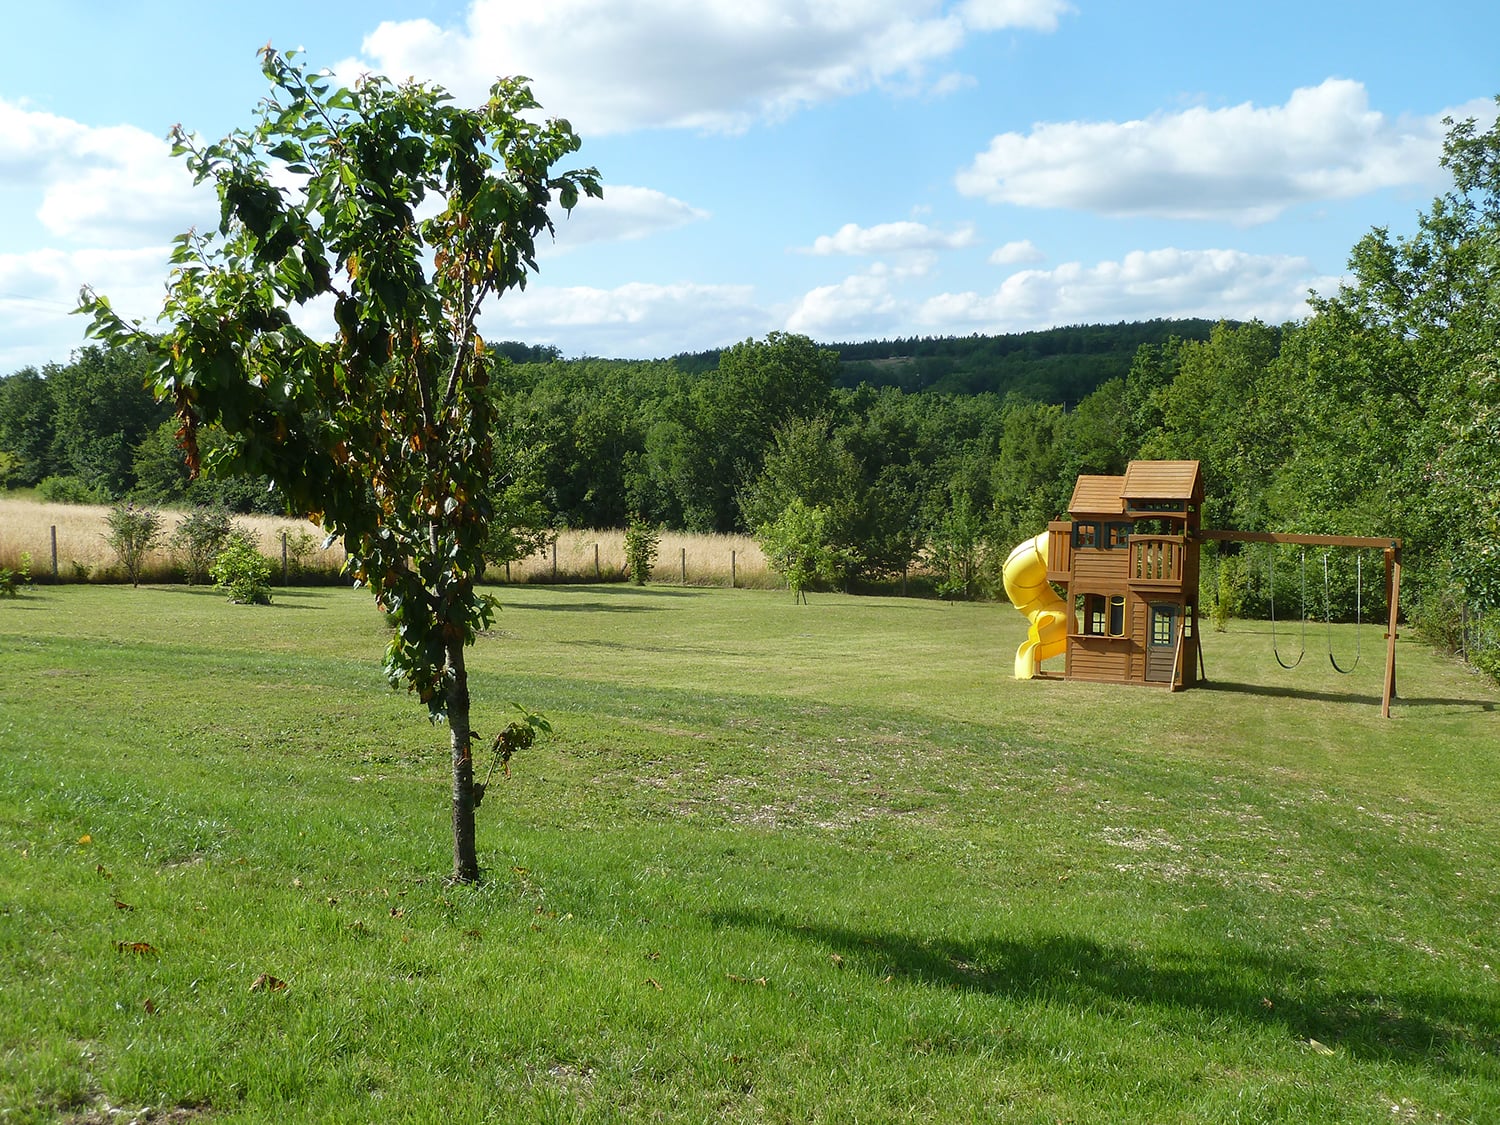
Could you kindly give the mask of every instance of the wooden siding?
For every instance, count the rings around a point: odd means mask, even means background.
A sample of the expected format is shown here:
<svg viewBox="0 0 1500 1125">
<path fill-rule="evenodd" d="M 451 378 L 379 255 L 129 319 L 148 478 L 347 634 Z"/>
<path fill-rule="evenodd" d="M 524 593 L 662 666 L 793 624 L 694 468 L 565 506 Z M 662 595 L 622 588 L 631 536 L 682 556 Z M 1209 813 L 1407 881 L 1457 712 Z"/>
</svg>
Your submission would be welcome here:
<svg viewBox="0 0 1500 1125">
<path fill-rule="evenodd" d="M 1098 682 L 1121 682 L 1130 678 L 1130 659 L 1133 646 L 1129 638 L 1074 637 L 1069 638 L 1065 673 L 1068 679 Z"/>
<path fill-rule="evenodd" d="M 1048 581 L 1065 584 L 1071 580 L 1072 553 L 1071 534 L 1072 525 L 1070 521 L 1053 521 L 1048 524 L 1048 544 L 1047 575 Z"/>
<path fill-rule="evenodd" d="M 1131 552 L 1124 550 L 1079 549 L 1073 553 L 1073 583 L 1079 592 L 1122 592 L 1127 579 Z"/>
</svg>

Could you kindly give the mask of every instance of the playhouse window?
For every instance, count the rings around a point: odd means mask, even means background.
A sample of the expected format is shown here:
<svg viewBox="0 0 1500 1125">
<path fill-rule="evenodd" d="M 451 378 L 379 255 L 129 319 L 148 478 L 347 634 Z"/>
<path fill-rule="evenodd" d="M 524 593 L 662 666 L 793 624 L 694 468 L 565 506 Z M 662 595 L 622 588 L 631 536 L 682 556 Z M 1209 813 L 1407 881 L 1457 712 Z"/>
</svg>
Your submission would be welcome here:
<svg viewBox="0 0 1500 1125">
<path fill-rule="evenodd" d="M 1083 630 L 1085 635 L 1096 636 L 1104 636 L 1107 632 L 1106 622 L 1107 600 L 1103 594 L 1091 594 L 1083 596 Z"/>
<path fill-rule="evenodd" d="M 1129 537 L 1133 532 L 1133 525 L 1128 522 L 1111 522 L 1106 524 L 1104 528 L 1105 537 L 1104 548 L 1109 549 L 1123 549 L 1127 547 Z"/>
<path fill-rule="evenodd" d="M 1093 548 L 1098 546 L 1099 534 L 1099 524 L 1095 522 L 1074 522 L 1073 527 L 1073 549 L 1086 548 Z"/>
<path fill-rule="evenodd" d="M 1112 637 L 1123 637 L 1126 633 L 1125 597 L 1121 594 L 1109 597 L 1108 628 L 1108 635 Z"/>
<path fill-rule="evenodd" d="M 1170 647 L 1176 643 L 1176 622 L 1181 608 L 1175 605 L 1156 605 L 1151 607 L 1150 644 L 1154 647 Z"/>
</svg>

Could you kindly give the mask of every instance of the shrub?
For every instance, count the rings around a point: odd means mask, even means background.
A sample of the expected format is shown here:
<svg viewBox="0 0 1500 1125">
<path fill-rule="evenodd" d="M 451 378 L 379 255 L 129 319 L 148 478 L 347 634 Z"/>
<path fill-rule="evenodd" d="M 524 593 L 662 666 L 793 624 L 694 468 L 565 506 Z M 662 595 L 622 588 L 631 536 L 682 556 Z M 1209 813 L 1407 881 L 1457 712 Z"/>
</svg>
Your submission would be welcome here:
<svg viewBox="0 0 1500 1125">
<path fill-rule="evenodd" d="M 196 507 L 178 525 L 171 539 L 171 545 L 185 556 L 187 577 L 189 584 L 205 579 L 213 563 L 234 529 L 231 515 L 226 508 L 217 505 Z"/>
<path fill-rule="evenodd" d="M 0 567 L 0 597 L 14 598 L 19 596 L 21 588 L 30 586 L 31 582 L 30 568 L 31 560 L 29 553 L 22 553 L 19 568 L 14 570 L 4 567 Z"/>
<path fill-rule="evenodd" d="M 658 525 L 639 519 L 631 519 L 625 532 L 624 547 L 627 571 L 636 585 L 645 585 L 655 564 L 659 548 L 662 528 Z"/>
<path fill-rule="evenodd" d="M 840 575 L 858 564 L 858 554 L 832 544 L 829 531 L 830 511 L 822 506 L 809 506 L 799 499 L 793 498 L 778 518 L 757 528 L 756 538 L 772 569 L 784 578 L 795 599 L 806 603 L 806 588 L 818 582 L 834 583 Z"/>
<path fill-rule="evenodd" d="M 164 534 L 162 517 L 158 511 L 128 504 L 117 504 L 106 517 L 108 529 L 105 538 L 134 587 L 139 585 L 147 553 L 160 542 Z"/>
<path fill-rule="evenodd" d="M 299 528 L 288 532 L 283 532 L 283 540 L 290 566 L 291 573 L 300 578 L 310 570 L 310 561 L 315 551 L 320 549 L 321 541 L 314 533 L 304 528 Z"/>
<path fill-rule="evenodd" d="M 228 591 L 232 602 L 239 604 L 271 604 L 269 581 L 272 565 L 243 531 L 235 529 L 216 557 L 210 569 L 217 586 Z"/>
<path fill-rule="evenodd" d="M 1219 632 L 1227 631 L 1229 621 L 1241 614 L 1248 589 L 1248 578 L 1243 560 L 1240 556 L 1221 554 L 1218 559 L 1216 589 L 1212 613 L 1212 618 L 1215 630 Z"/>
<path fill-rule="evenodd" d="M 89 505 L 109 504 L 113 498 L 105 488 L 88 484 L 75 476 L 53 476 L 42 479 L 36 487 L 37 499 L 50 503 Z"/>
</svg>

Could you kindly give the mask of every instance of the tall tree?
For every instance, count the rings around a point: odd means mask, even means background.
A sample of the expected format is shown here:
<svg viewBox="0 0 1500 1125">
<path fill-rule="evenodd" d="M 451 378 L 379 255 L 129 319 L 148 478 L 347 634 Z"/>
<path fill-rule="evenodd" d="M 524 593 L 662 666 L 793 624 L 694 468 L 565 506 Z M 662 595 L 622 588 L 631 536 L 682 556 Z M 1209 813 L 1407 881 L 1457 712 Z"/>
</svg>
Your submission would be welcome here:
<svg viewBox="0 0 1500 1125">
<path fill-rule="evenodd" d="M 267 46 L 260 57 L 271 88 L 254 125 L 211 145 L 174 128 L 174 148 L 200 180 L 217 187 L 222 217 L 216 233 L 189 232 L 177 238 L 161 337 L 148 337 L 113 313 L 106 299 L 85 289 L 80 308 L 93 314 L 92 332 L 108 340 L 144 339 L 159 357 L 155 391 L 175 405 L 190 463 L 196 467 L 198 427 L 215 423 L 230 439 L 217 455 L 238 470 L 267 475 L 293 508 L 343 540 L 355 580 L 368 585 L 396 626 L 384 663 L 393 687 L 405 683 L 450 730 L 454 879 L 477 880 L 471 714 L 465 651 L 494 610 L 475 585 L 483 571 L 495 476 L 487 357 L 475 322 L 486 300 L 525 283 L 554 198 L 570 210 L 581 193 L 601 194 L 594 168 L 554 173 L 553 166 L 580 146 L 566 120 L 536 121 L 537 103 L 523 79 L 502 79 L 477 109 L 459 109 L 441 88 L 373 76 L 345 90 Z M 314 339 L 297 324 L 292 311 L 318 299 L 330 304 L 338 334 L 330 343 Z"/>
<path fill-rule="evenodd" d="M 13 461 L 9 481 L 0 479 L 0 484 L 13 483 L 23 486 L 34 485 L 51 472 L 55 427 L 56 405 L 52 383 L 31 366 L 0 380 L 0 454 L 9 454 Z"/>
</svg>

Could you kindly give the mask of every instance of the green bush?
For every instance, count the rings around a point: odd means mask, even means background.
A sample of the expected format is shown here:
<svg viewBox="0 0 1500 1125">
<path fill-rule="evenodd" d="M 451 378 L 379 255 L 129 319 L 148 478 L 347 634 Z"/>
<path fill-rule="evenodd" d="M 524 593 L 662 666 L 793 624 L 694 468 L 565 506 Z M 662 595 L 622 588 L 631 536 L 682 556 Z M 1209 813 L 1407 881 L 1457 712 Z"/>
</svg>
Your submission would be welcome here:
<svg viewBox="0 0 1500 1125">
<path fill-rule="evenodd" d="M 157 511 L 127 503 L 116 505 L 106 517 L 107 530 L 105 538 L 133 586 L 138 586 L 143 571 L 146 554 L 162 540 L 164 532 L 162 515 Z"/>
<path fill-rule="evenodd" d="M 31 579 L 30 570 L 31 558 L 29 554 L 22 554 L 19 568 L 14 570 L 4 567 L 0 567 L 0 597 L 16 598 L 22 588 L 31 585 Z"/>
<path fill-rule="evenodd" d="M 1248 578 L 1244 561 L 1240 556 L 1221 554 L 1218 558 L 1215 595 L 1213 603 L 1212 618 L 1215 631 L 1226 632 L 1230 620 L 1241 615 L 1248 589 Z"/>
<path fill-rule="evenodd" d="M 216 557 L 210 569 L 217 586 L 227 590 L 232 601 L 238 604 L 271 604 L 269 581 L 273 563 L 263 555 L 244 532 L 237 530 L 231 533 L 227 541 Z"/>
<path fill-rule="evenodd" d="M 661 536 L 661 526 L 638 519 L 632 519 L 627 526 L 624 539 L 624 549 L 627 570 L 636 585 L 645 585 L 656 562 Z"/>
<path fill-rule="evenodd" d="M 74 476 L 54 476 L 43 478 L 36 486 L 36 495 L 39 500 L 50 503 L 89 505 L 100 505 L 110 503 L 113 498 L 106 489 L 99 486 L 91 485 Z"/>
<path fill-rule="evenodd" d="M 218 554 L 227 542 L 234 528 L 231 514 L 224 506 L 197 506 L 178 525 L 171 539 L 172 546 L 181 552 L 185 559 L 188 583 L 192 584 L 206 578 Z"/>
<path fill-rule="evenodd" d="M 809 506 L 799 499 L 793 498 L 778 518 L 757 528 L 755 536 L 771 568 L 785 580 L 795 599 L 805 603 L 807 588 L 817 583 L 833 584 L 840 575 L 858 564 L 858 557 L 853 551 L 832 544 L 829 532 L 830 511 L 822 506 Z"/>
</svg>

